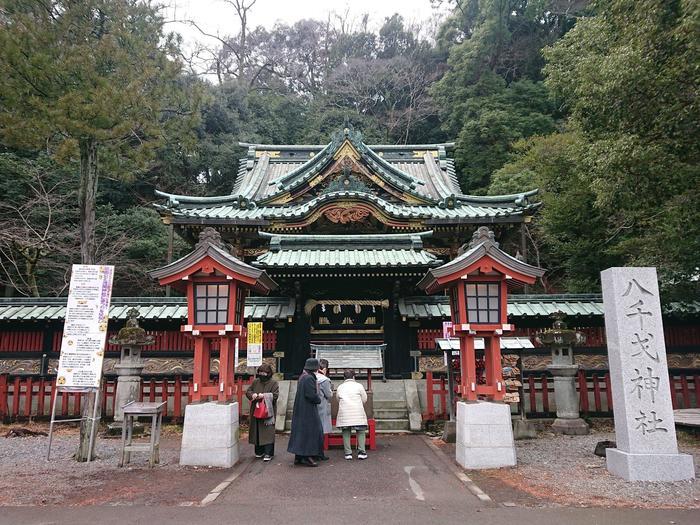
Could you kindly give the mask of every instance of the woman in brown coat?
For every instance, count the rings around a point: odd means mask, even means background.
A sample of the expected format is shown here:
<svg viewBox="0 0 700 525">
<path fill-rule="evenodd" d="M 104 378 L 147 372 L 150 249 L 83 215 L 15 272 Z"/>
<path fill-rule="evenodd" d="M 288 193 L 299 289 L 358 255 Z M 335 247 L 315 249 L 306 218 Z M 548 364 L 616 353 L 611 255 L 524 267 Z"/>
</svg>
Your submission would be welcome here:
<svg viewBox="0 0 700 525">
<path fill-rule="evenodd" d="M 255 446 L 255 458 L 261 458 L 265 461 L 270 461 L 274 454 L 276 404 L 279 393 L 278 383 L 272 379 L 272 367 L 264 362 L 257 370 L 256 378 L 246 391 L 246 396 L 250 401 L 251 405 L 250 409 L 249 442 Z M 263 419 L 252 417 L 256 406 L 261 403 L 265 403 L 268 407 L 268 417 Z"/>
</svg>

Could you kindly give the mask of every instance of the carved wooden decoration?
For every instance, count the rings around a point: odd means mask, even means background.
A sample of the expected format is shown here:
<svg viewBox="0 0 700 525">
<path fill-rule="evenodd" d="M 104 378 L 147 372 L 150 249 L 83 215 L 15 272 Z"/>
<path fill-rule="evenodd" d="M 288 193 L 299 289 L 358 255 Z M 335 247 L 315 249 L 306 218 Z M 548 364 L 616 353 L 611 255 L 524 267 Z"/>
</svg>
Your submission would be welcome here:
<svg viewBox="0 0 700 525">
<path fill-rule="evenodd" d="M 326 209 L 324 212 L 325 217 L 333 223 L 346 224 L 353 222 L 360 222 L 367 218 L 371 213 L 368 209 L 361 207 L 350 207 L 337 206 Z"/>
</svg>

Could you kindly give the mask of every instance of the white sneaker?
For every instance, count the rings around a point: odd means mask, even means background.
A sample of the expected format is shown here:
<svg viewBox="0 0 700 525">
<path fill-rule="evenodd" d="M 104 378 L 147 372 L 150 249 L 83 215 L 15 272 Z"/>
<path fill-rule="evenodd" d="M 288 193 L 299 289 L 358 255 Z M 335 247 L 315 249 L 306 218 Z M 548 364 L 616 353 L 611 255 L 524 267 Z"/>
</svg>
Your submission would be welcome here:
<svg viewBox="0 0 700 525">
<path fill-rule="evenodd" d="M 345 460 L 352 460 L 353 458 L 352 454 L 347 454 L 343 457 L 345 457 Z"/>
<path fill-rule="evenodd" d="M 272 457 L 273 456 L 267 455 L 266 454 L 263 458 L 264 463 L 265 462 L 267 462 L 271 461 Z"/>
<path fill-rule="evenodd" d="M 363 451 L 358 453 L 358 459 L 361 460 L 367 459 L 367 453 Z"/>
<path fill-rule="evenodd" d="M 264 455 L 262 454 L 255 454 L 255 458 L 259 459 L 264 457 Z"/>
</svg>

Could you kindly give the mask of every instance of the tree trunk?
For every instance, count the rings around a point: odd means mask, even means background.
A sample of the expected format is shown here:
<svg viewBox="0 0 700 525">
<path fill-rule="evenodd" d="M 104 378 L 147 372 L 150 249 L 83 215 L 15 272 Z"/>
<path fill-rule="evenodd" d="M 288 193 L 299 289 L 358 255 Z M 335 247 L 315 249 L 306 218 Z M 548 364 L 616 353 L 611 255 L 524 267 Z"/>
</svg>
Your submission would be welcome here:
<svg viewBox="0 0 700 525">
<path fill-rule="evenodd" d="M 98 428 L 94 430 L 95 435 L 92 445 L 92 450 L 90 453 L 90 437 L 93 425 L 96 425 L 101 415 L 101 389 L 97 389 L 96 391 L 87 393 L 83 398 L 82 419 L 80 423 L 80 428 L 79 445 L 75 455 L 76 462 L 84 462 L 88 461 L 88 457 L 95 460 L 95 446 L 97 439 L 97 434 Z M 93 411 L 97 402 L 97 412 Z M 96 417 L 93 421 L 93 413 Z"/>
<path fill-rule="evenodd" d="M 81 264 L 96 264 L 95 216 L 95 211 L 98 177 L 97 141 L 93 138 L 84 138 L 79 140 L 80 152 L 80 172 L 79 195 L 81 250 Z M 94 440 L 90 451 L 90 437 L 93 425 L 97 423 L 92 419 L 96 402 L 98 407 L 97 418 L 100 414 L 99 391 L 96 393 L 88 393 L 83 404 L 82 417 L 80 428 L 79 446 L 75 456 L 76 461 L 83 462 L 87 461 L 89 457 L 94 457 Z"/>
<path fill-rule="evenodd" d="M 81 247 L 81 264 L 96 264 L 95 213 L 98 178 L 98 168 L 97 143 L 95 138 L 81 138 L 79 142 L 80 150 L 80 172 L 79 195 Z"/>
</svg>

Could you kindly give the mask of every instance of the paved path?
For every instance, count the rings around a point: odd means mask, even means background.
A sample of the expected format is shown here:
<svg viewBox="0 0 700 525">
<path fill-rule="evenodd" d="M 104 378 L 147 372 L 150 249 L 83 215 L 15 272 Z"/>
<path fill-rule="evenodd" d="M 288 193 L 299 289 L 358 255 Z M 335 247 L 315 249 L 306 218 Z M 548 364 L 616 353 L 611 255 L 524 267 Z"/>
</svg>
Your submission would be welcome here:
<svg viewBox="0 0 700 525">
<path fill-rule="evenodd" d="M 244 505 L 264 501 L 269 495 L 274 503 L 267 506 L 271 518 L 277 508 L 296 509 L 300 511 L 312 500 L 346 506 L 362 508 L 374 508 L 382 506 L 423 509 L 448 513 L 455 516 L 473 513 L 485 505 L 465 487 L 426 444 L 422 436 L 406 436 L 380 436 L 377 451 L 370 451 L 368 460 L 344 460 L 342 449 L 332 449 L 328 453 L 331 459 L 314 468 L 293 465 L 292 456 L 286 452 L 286 438 L 278 439 L 276 458 L 268 464 L 256 459 L 239 478 L 226 489 L 213 505 Z"/>
<path fill-rule="evenodd" d="M 322 524 L 326 525 L 360 523 L 387 525 L 423 525 L 454 524 L 501 525 L 508 522 L 523 525 L 620 525 L 659 524 L 698 525 L 698 511 L 625 509 L 547 508 L 503 507 L 503 501 L 481 501 L 455 476 L 441 456 L 428 446 L 422 436 L 381 436 L 379 450 L 371 452 L 367 461 L 345 461 L 340 450 L 330 450 L 331 460 L 316 468 L 292 466 L 292 456 L 286 453 L 286 437 L 280 437 L 277 444 L 277 457 L 270 463 L 250 459 L 251 451 L 247 443 L 242 449 L 244 464 L 229 471 L 218 471 L 219 475 L 240 473 L 212 504 L 204 506 L 133 506 L 125 500 L 117 506 L 57 507 L 7 507 L 0 509 L 0 525 L 9 524 L 37 525 L 60 524 L 140 525 L 210 523 L 223 524 Z M 219 482 L 212 477 L 210 490 Z M 181 504 L 192 502 L 189 496 Z"/>
</svg>

